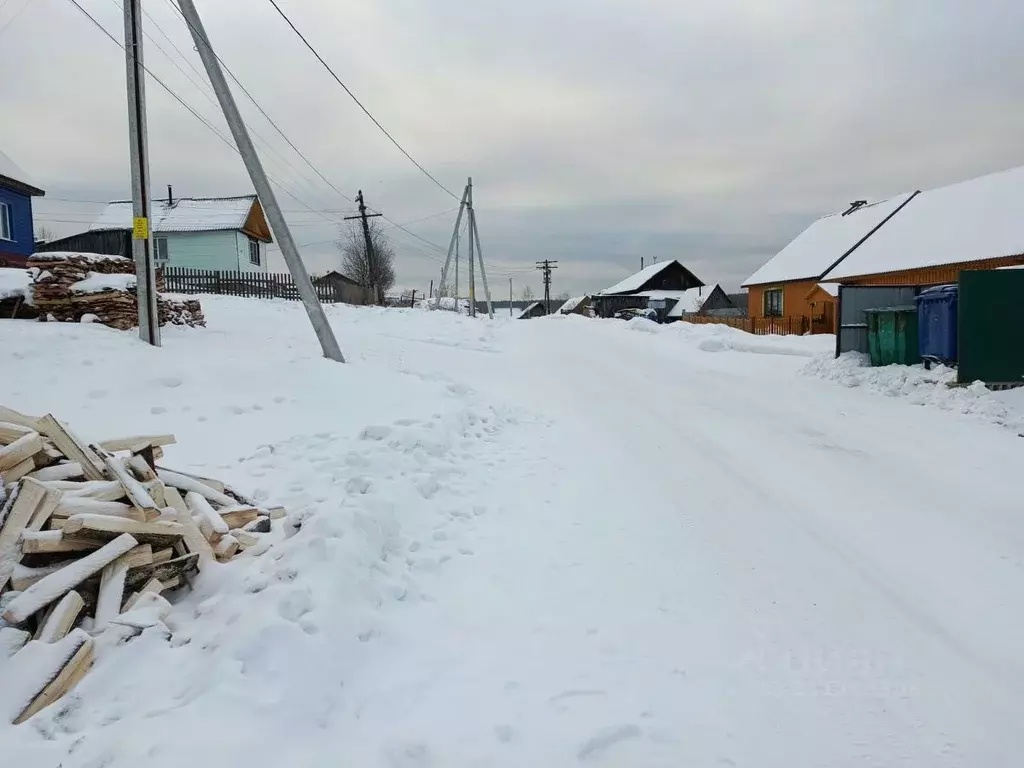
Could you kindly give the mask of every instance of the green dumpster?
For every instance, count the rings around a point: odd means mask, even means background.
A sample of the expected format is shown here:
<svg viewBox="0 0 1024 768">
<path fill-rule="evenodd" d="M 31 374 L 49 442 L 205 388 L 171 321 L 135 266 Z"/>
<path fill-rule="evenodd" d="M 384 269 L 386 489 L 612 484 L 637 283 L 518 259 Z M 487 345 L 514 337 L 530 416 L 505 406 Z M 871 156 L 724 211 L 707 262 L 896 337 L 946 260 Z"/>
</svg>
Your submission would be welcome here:
<svg viewBox="0 0 1024 768">
<path fill-rule="evenodd" d="M 872 366 L 882 366 L 894 364 L 911 365 L 921 362 L 918 345 L 918 320 L 916 305 L 905 305 L 865 310 L 868 327 L 869 352 Z"/>
</svg>

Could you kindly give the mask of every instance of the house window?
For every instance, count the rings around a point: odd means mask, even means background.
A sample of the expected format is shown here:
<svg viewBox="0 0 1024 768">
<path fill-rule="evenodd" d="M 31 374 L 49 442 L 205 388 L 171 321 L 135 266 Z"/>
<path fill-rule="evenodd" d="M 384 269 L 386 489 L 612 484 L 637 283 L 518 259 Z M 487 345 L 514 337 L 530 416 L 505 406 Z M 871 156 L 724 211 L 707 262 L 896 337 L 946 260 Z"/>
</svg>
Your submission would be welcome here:
<svg viewBox="0 0 1024 768">
<path fill-rule="evenodd" d="M 159 237 L 154 240 L 155 251 L 154 258 L 156 262 L 168 262 L 168 238 L 164 237 Z"/>
<path fill-rule="evenodd" d="M 764 298 L 763 315 L 766 317 L 779 317 L 783 316 L 783 288 L 772 288 L 764 291 Z"/>
<path fill-rule="evenodd" d="M 261 264 L 260 257 L 260 244 L 258 240 L 250 239 L 248 243 L 250 264 L 258 266 Z"/>
<path fill-rule="evenodd" d="M 13 240 L 10 213 L 10 206 L 6 203 L 0 202 L 0 239 L 9 240 Z"/>
</svg>

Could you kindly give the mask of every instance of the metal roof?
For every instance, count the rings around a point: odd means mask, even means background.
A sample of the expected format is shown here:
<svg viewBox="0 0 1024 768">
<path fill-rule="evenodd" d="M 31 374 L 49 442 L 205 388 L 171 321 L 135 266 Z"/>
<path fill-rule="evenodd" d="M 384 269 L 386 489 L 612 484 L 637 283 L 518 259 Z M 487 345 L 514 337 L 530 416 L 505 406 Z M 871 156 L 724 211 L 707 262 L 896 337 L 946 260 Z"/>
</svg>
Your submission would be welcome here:
<svg viewBox="0 0 1024 768">
<path fill-rule="evenodd" d="M 255 194 L 235 197 L 207 198 L 176 198 L 169 206 L 167 200 L 152 200 L 151 230 L 155 232 L 187 232 L 237 230 L 243 229 L 257 197 Z M 91 231 L 132 229 L 133 216 L 132 201 L 116 201 L 109 204 L 90 227 Z"/>
</svg>

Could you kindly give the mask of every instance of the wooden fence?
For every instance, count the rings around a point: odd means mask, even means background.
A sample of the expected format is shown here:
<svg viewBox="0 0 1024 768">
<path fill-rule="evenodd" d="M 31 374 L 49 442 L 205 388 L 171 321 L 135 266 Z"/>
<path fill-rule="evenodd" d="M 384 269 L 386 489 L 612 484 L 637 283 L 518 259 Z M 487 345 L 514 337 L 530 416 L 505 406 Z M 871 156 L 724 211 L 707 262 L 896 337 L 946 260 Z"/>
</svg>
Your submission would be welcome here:
<svg viewBox="0 0 1024 768">
<path fill-rule="evenodd" d="M 175 267 L 165 267 L 161 272 L 166 292 L 170 293 L 193 294 L 217 294 L 253 298 L 299 300 L 298 290 L 291 275 L 243 271 L 212 271 Z M 335 303 L 366 304 L 363 288 L 333 277 L 313 277 L 312 282 L 320 302 Z"/>
<path fill-rule="evenodd" d="M 731 317 L 720 317 L 697 315 L 686 315 L 682 321 L 698 324 L 723 324 L 756 335 L 801 335 L 810 331 L 810 324 L 807 318 L 802 316 L 745 318 Z"/>
</svg>

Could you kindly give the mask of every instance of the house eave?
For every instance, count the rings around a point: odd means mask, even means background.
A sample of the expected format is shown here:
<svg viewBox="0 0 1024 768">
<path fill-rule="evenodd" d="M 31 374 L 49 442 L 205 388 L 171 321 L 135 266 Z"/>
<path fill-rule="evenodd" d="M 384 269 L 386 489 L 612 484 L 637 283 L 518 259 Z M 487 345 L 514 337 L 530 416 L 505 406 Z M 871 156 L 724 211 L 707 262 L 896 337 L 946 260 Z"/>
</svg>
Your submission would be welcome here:
<svg viewBox="0 0 1024 768">
<path fill-rule="evenodd" d="M 0 175 L 0 186 L 7 188 L 12 190 L 32 197 L 45 195 L 45 191 L 34 186 L 6 176 Z"/>
</svg>

